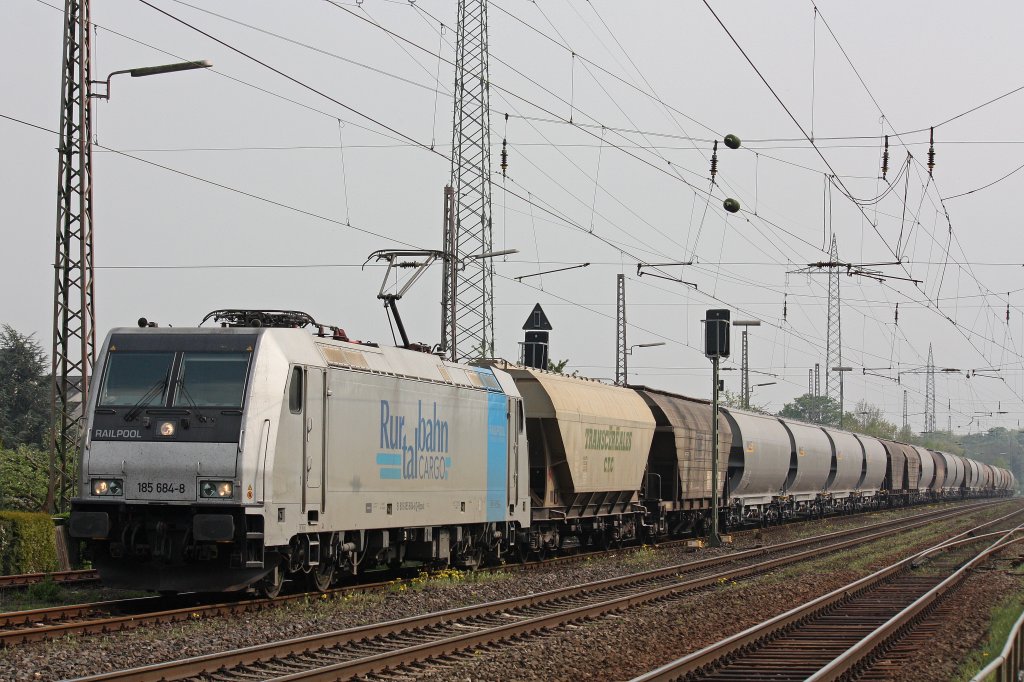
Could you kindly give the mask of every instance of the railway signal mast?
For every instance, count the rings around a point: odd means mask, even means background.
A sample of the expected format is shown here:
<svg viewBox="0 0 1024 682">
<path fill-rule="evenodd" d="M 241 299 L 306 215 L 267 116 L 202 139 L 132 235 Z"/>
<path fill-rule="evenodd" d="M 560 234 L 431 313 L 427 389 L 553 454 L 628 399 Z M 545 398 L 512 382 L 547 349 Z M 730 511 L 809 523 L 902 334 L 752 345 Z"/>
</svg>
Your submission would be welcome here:
<svg viewBox="0 0 1024 682">
<path fill-rule="evenodd" d="M 712 361 L 713 373 L 712 412 L 712 473 L 711 527 L 708 538 L 709 546 L 718 547 L 722 545 L 722 539 L 719 534 L 719 431 L 718 427 L 720 382 L 719 377 L 719 363 L 722 358 L 728 358 L 730 354 L 730 311 L 726 309 L 710 309 L 706 311 L 705 328 L 705 355 Z"/>
</svg>

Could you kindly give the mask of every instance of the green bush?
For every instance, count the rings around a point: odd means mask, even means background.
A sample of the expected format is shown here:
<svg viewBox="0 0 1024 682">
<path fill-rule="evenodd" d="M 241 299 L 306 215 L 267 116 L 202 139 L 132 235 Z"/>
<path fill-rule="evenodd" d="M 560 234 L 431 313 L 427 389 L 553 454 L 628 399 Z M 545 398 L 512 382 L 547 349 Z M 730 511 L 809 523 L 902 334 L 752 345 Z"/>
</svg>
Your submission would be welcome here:
<svg viewBox="0 0 1024 682">
<path fill-rule="evenodd" d="M 0 511 L 0 574 L 15 574 L 53 571 L 57 569 L 57 562 L 54 525 L 49 515 L 42 513 Z"/>
<path fill-rule="evenodd" d="M 43 582 L 34 583 L 28 587 L 28 594 L 34 600 L 46 603 L 56 604 L 62 600 L 62 590 L 60 586 L 56 584 L 49 575 Z"/>
</svg>

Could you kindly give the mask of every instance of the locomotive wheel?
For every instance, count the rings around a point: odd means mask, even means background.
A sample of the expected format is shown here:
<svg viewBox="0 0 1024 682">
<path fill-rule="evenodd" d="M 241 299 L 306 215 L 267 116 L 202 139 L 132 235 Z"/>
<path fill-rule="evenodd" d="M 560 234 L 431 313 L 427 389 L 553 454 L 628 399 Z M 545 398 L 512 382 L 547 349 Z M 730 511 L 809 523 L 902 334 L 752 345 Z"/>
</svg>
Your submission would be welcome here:
<svg viewBox="0 0 1024 682">
<path fill-rule="evenodd" d="M 335 574 L 335 565 L 332 561 L 326 563 L 322 563 L 308 574 L 310 586 L 320 592 L 327 592 L 333 582 Z"/>
<path fill-rule="evenodd" d="M 524 541 L 521 539 L 515 544 L 515 554 L 517 559 L 520 564 L 525 564 L 528 562 L 530 550 L 528 541 Z"/>
<path fill-rule="evenodd" d="M 284 583 L 284 572 L 279 564 L 273 571 L 260 581 L 258 585 L 258 592 L 268 599 L 274 599 L 280 594 Z"/>
</svg>

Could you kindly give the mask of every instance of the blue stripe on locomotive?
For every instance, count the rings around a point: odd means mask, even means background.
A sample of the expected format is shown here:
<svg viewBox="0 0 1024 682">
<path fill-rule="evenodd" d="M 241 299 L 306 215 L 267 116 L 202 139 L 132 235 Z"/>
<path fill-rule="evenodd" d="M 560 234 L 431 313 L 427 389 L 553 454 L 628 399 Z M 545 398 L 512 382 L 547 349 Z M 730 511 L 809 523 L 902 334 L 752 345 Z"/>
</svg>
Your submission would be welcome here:
<svg viewBox="0 0 1024 682">
<path fill-rule="evenodd" d="M 508 429 L 507 413 L 508 409 L 507 397 L 501 393 L 488 393 L 487 473 L 486 512 L 486 521 L 503 521 L 506 517 L 505 503 L 507 483 Z"/>
</svg>

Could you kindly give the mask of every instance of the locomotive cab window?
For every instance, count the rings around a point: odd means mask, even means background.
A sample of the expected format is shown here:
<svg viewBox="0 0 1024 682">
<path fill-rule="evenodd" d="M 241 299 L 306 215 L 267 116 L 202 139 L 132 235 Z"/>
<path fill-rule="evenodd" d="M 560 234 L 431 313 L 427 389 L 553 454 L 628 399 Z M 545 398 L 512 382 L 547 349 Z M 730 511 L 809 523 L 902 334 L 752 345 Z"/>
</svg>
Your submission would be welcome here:
<svg viewBox="0 0 1024 682">
<path fill-rule="evenodd" d="M 193 352 L 185 352 L 183 356 L 177 382 L 174 403 L 175 407 L 222 407 L 241 408 L 250 355 L 246 353 L 217 352 L 213 353 Z"/>
<path fill-rule="evenodd" d="M 303 392 L 303 367 L 293 367 L 291 377 L 289 384 L 289 392 L 288 396 L 290 412 L 296 414 L 302 412 Z"/>
<path fill-rule="evenodd" d="M 174 358 L 174 352 L 122 352 L 108 354 L 102 390 L 99 399 L 99 404 L 105 406 L 130 406 L 142 402 L 151 405 L 163 405 L 166 399 L 169 377 Z"/>
</svg>

